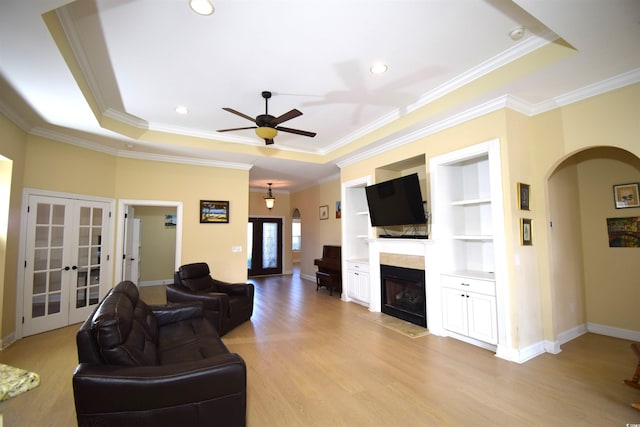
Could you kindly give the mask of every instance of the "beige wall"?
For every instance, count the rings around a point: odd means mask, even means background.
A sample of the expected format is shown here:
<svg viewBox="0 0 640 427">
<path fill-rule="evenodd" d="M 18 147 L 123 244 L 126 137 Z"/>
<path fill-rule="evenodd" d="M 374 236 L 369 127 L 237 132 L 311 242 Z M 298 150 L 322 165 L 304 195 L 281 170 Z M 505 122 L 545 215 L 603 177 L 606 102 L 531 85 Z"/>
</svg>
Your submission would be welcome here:
<svg viewBox="0 0 640 427">
<path fill-rule="evenodd" d="M 282 218 L 283 222 L 283 273 L 288 274 L 292 272 L 291 230 L 291 219 L 293 210 L 290 206 L 290 195 L 287 193 L 280 193 L 276 192 L 272 194 L 276 199 L 273 210 L 267 209 L 264 200 L 267 190 L 265 187 L 264 191 L 249 191 L 249 212 L 251 217 L 276 218 Z"/>
<path fill-rule="evenodd" d="M 6 220 L 0 221 L 5 229 L 0 229 L 0 346 L 5 345 L 4 340 L 15 332 L 15 318 L 16 286 L 18 270 L 18 251 L 23 185 L 27 139 L 26 134 L 0 113 L 0 155 L 7 159 L 0 162 L 4 171 L 0 183 L 1 191 L 0 208 Z M 9 167 L 11 171 L 10 181 L 6 182 Z M 9 194 L 5 191 L 9 189 Z"/>
<path fill-rule="evenodd" d="M 248 204 L 247 191 L 249 184 L 249 171 L 243 170 L 189 165 L 124 158 L 117 158 L 116 167 L 115 192 L 117 198 L 138 200 L 179 201 L 183 203 L 182 246 L 182 255 L 181 264 L 196 262 L 207 262 L 217 278 L 224 281 L 239 282 L 247 279 L 246 259 L 246 224 L 248 216 Z M 229 201 L 230 207 L 229 224 L 215 223 L 203 224 L 199 223 L 199 200 L 220 200 Z M 232 252 L 232 246 L 242 246 L 243 252 Z"/>
<path fill-rule="evenodd" d="M 555 315 L 553 321 L 555 335 L 576 328 L 586 323 L 587 319 L 586 314 L 584 265 L 582 253 L 583 242 L 581 225 L 582 223 L 580 205 L 580 184 L 578 176 L 578 166 L 575 158 L 570 158 L 565 161 L 557 168 L 549 179 L 549 204 L 550 208 L 549 217 L 549 258 L 551 266 L 552 300 L 552 311 Z M 538 228 L 547 224 L 536 224 Z"/>
<path fill-rule="evenodd" d="M 341 219 L 336 218 L 336 202 L 340 201 L 341 195 L 340 179 L 334 179 L 296 193 L 291 195 L 291 211 L 296 208 L 301 212 L 301 240 L 300 263 L 300 275 L 315 278 L 316 268 L 313 263 L 314 259 L 322 257 L 322 245 L 341 245 Z M 328 205 L 329 218 L 325 220 L 319 220 L 319 208 L 324 205 Z"/>
<path fill-rule="evenodd" d="M 576 156 L 578 160 L 579 193 L 584 263 L 584 286 L 586 297 L 587 322 L 607 326 L 640 331 L 640 316 L 636 315 L 640 299 L 640 248 L 612 248 L 608 246 L 607 218 L 632 217 L 640 217 L 640 208 L 615 209 L 613 199 L 613 185 L 640 181 L 640 158 L 631 156 L 625 151 L 609 148 L 595 148 L 580 153 Z"/>
<path fill-rule="evenodd" d="M 176 214 L 176 207 L 154 206 L 134 206 L 134 218 L 140 219 L 141 225 L 140 274 L 140 284 L 144 285 L 144 282 L 153 282 L 172 281 L 173 277 L 175 262 L 176 234 L 176 226 L 165 226 L 165 214 Z"/>
</svg>

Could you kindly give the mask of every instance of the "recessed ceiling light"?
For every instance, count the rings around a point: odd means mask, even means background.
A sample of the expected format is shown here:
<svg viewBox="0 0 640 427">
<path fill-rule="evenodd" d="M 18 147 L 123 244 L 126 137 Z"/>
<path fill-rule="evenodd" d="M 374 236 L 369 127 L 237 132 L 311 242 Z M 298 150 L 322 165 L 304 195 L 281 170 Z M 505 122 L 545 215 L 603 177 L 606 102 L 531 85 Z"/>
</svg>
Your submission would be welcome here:
<svg viewBox="0 0 640 427">
<path fill-rule="evenodd" d="M 187 107 L 183 106 L 177 106 L 175 109 L 175 110 L 178 114 L 185 115 L 189 113 L 189 111 Z"/>
<path fill-rule="evenodd" d="M 205 16 L 210 15 L 214 12 L 214 8 L 210 0 L 189 0 L 189 4 L 192 10 L 196 13 L 200 15 L 204 15 Z"/>
<path fill-rule="evenodd" d="M 370 72 L 374 74 L 381 74 L 387 71 L 388 70 L 388 66 L 386 64 L 382 63 L 376 63 L 370 68 Z"/>
<path fill-rule="evenodd" d="M 525 28 L 523 27 L 517 27 L 512 30 L 509 33 L 510 38 L 515 41 L 519 40 L 523 37 L 525 32 Z"/>
</svg>

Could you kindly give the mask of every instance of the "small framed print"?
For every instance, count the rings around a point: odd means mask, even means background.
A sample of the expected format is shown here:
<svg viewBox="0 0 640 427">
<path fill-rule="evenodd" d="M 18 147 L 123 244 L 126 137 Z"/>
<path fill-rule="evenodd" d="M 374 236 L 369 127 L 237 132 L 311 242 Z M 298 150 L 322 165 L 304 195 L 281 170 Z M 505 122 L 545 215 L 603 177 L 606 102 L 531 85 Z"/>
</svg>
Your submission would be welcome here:
<svg viewBox="0 0 640 427">
<path fill-rule="evenodd" d="M 631 183 L 627 184 L 614 185 L 613 187 L 615 206 L 616 209 L 640 207 L 639 183 Z"/>
<path fill-rule="evenodd" d="M 319 214 L 320 220 L 325 220 L 329 218 L 329 212 L 328 205 L 323 205 L 319 207 Z"/>
<path fill-rule="evenodd" d="M 522 183 L 518 183 L 518 199 L 519 209 L 529 211 L 530 209 L 530 185 Z"/>
<path fill-rule="evenodd" d="M 532 231 L 532 219 L 526 218 L 521 218 L 520 228 L 521 246 L 533 246 Z"/>
<path fill-rule="evenodd" d="M 200 200 L 200 223 L 229 223 L 229 201 Z"/>
</svg>

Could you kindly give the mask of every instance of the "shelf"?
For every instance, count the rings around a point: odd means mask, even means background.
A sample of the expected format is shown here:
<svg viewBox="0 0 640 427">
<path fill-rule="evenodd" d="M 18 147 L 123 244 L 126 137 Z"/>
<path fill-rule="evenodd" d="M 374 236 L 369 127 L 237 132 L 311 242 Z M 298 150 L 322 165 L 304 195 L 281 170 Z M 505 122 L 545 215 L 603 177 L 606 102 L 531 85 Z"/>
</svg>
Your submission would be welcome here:
<svg viewBox="0 0 640 427">
<path fill-rule="evenodd" d="M 458 240 L 477 241 L 492 241 L 494 236 L 490 235 L 454 235 L 453 234 L 452 239 Z"/>
<path fill-rule="evenodd" d="M 370 236 L 366 235 L 362 234 L 364 235 L 356 235 L 356 238 L 361 239 L 368 239 L 369 237 Z"/>
<path fill-rule="evenodd" d="M 492 199 L 488 198 L 478 198 L 480 199 L 475 199 L 463 200 L 451 202 L 452 207 L 453 206 L 466 206 L 473 205 L 486 204 L 490 204 Z"/>
</svg>

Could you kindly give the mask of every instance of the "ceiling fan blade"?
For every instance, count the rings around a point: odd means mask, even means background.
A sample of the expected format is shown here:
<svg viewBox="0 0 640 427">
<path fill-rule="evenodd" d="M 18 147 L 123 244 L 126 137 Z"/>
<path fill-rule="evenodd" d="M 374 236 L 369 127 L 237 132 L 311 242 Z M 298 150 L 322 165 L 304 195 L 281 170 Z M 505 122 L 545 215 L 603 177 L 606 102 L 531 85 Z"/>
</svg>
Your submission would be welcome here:
<svg viewBox="0 0 640 427">
<path fill-rule="evenodd" d="M 258 127 L 256 126 L 251 126 L 249 127 L 234 128 L 228 129 L 217 130 L 217 132 L 224 132 L 242 130 L 251 129 L 255 129 Z"/>
<path fill-rule="evenodd" d="M 255 123 L 255 118 L 249 116 L 235 110 L 231 108 L 225 107 L 224 106 L 223 110 L 237 115 L 251 121 Z"/>
<path fill-rule="evenodd" d="M 272 139 L 265 139 L 265 141 L 266 145 L 270 145 L 274 144 L 274 140 Z"/>
<path fill-rule="evenodd" d="M 317 133 L 307 131 L 289 128 L 279 126 L 279 127 L 275 128 L 279 131 L 280 131 L 301 135 L 311 137 L 315 137 Z"/>
<path fill-rule="evenodd" d="M 293 109 L 288 112 L 274 119 L 271 123 L 274 126 L 278 125 L 278 124 L 292 119 L 301 115 L 303 113 L 296 109 Z"/>
</svg>

